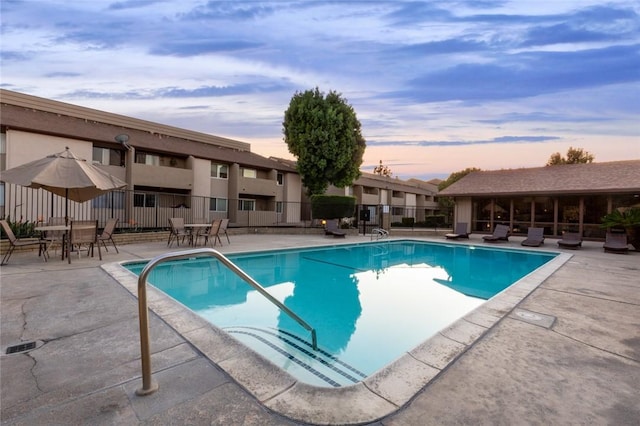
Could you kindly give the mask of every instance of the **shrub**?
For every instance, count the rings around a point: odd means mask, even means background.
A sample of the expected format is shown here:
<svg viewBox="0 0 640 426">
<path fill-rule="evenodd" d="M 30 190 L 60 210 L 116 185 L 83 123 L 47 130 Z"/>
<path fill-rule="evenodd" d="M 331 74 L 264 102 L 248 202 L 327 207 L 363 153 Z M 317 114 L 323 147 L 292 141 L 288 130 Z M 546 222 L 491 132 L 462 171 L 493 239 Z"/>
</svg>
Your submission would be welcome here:
<svg viewBox="0 0 640 426">
<path fill-rule="evenodd" d="M 425 226 L 428 227 L 432 227 L 434 228 L 439 227 L 443 227 L 445 223 L 445 215 L 433 215 L 431 216 L 427 216 L 425 219 Z"/>
<path fill-rule="evenodd" d="M 317 219 L 336 219 L 353 216 L 355 211 L 356 201 L 356 197 L 346 196 L 324 195 L 315 195 L 311 197 L 311 207 L 313 217 Z"/>
<path fill-rule="evenodd" d="M 15 236 L 18 238 L 26 238 L 33 237 L 36 233 L 35 229 L 36 225 L 36 222 L 24 221 L 23 223 L 22 218 L 18 221 L 11 221 L 10 215 L 4 219 L 6 219 Z M 7 237 L 2 229 L 2 237 L 7 239 Z"/>
<path fill-rule="evenodd" d="M 412 217 L 402 217 L 401 222 L 402 220 L 402 226 L 407 227 L 413 227 L 415 222 L 415 219 Z"/>
</svg>

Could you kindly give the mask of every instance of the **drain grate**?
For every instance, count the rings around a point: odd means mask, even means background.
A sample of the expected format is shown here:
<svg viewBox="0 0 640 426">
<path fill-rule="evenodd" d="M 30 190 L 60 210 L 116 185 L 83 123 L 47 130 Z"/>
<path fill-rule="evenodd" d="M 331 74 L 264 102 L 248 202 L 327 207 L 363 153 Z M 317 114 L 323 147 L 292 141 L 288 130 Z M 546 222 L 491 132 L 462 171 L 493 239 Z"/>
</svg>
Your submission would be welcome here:
<svg viewBox="0 0 640 426">
<path fill-rule="evenodd" d="M 16 353 L 23 352 L 33 349 L 36 347 L 36 342 L 29 342 L 25 343 L 11 346 L 6 349 L 6 354 L 12 354 Z"/>
<path fill-rule="evenodd" d="M 528 323 L 549 329 L 553 326 L 556 320 L 556 317 L 523 309 L 517 308 L 513 312 L 510 316 Z"/>
</svg>

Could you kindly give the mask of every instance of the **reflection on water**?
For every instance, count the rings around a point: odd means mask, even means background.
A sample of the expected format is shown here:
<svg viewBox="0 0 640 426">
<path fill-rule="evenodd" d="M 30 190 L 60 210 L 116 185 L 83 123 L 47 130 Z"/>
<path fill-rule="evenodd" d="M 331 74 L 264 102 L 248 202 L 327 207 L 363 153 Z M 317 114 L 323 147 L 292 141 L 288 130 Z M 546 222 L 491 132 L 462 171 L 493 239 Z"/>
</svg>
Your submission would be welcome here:
<svg viewBox="0 0 640 426">
<path fill-rule="evenodd" d="M 314 280 L 297 278 L 293 293 L 284 300 L 285 305 L 297 313 L 303 313 L 301 317 L 315 328 L 324 349 L 332 353 L 338 353 L 346 347 L 355 329 L 355 325 L 362 311 L 357 284 L 358 280 L 351 269 L 343 268 L 316 262 L 305 259 L 303 268 L 305 272 L 304 276 L 315 276 Z M 282 312 L 278 319 L 278 327 L 282 330 L 292 330 L 296 327 L 292 319 Z"/>
</svg>

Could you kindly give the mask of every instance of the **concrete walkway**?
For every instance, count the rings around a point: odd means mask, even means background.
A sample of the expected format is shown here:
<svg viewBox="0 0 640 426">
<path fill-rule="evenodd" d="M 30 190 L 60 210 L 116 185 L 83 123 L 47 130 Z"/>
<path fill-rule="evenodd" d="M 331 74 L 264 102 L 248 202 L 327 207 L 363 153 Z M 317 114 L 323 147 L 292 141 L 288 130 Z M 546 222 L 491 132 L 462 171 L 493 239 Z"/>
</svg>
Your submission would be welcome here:
<svg viewBox="0 0 640 426">
<path fill-rule="evenodd" d="M 134 394 L 141 385 L 137 299 L 99 267 L 99 258 L 72 258 L 72 265 L 55 258 L 44 264 L 34 253 L 16 253 L 0 271 L 1 327 L 0 341 L 1 421 L 3 425 L 74 425 L 78 424 L 105 425 L 167 424 L 274 425 L 300 424 L 266 408 L 260 402 L 156 315 L 151 315 L 153 376 L 161 385 L 157 393 L 143 398 Z M 472 424 L 589 424 L 638 425 L 640 419 L 640 252 L 621 255 L 603 253 L 602 243 L 587 243 L 567 262 L 402 408 L 372 424 L 385 425 Z M 324 236 L 238 235 L 220 249 L 221 253 L 331 243 L 338 241 Z M 120 253 L 106 252 L 102 263 L 149 258 L 168 251 L 165 242 L 119 246 Z M 37 342 L 34 350 L 6 356 L 6 347 L 30 341 Z M 369 241 L 368 237 L 349 237 L 347 242 Z M 545 249 L 556 249 L 555 241 L 548 238 Z M 513 238 L 503 246 L 518 246 L 519 239 Z M 483 244 L 478 236 L 470 241 Z"/>
</svg>

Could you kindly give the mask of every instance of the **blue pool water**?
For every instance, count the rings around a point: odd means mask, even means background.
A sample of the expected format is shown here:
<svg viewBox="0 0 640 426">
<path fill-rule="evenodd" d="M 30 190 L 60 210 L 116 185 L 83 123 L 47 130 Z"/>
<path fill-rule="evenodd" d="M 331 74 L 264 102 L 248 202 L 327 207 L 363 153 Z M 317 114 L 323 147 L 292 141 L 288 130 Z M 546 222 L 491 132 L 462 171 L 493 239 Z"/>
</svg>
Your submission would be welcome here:
<svg viewBox="0 0 640 426">
<path fill-rule="evenodd" d="M 299 325 L 215 259 L 201 258 L 165 263 L 156 267 L 149 276 L 150 283 L 304 382 L 319 386 L 342 386 L 356 383 L 388 364 L 551 259 L 556 254 L 410 241 L 381 242 L 308 249 L 271 251 L 227 256 L 278 299 L 316 329 L 319 351 L 312 350 L 310 333 Z M 138 275 L 145 263 L 131 263 L 124 266 Z"/>
</svg>

